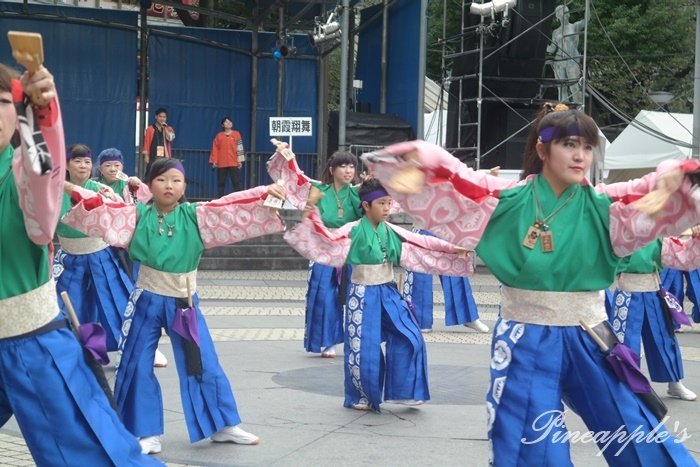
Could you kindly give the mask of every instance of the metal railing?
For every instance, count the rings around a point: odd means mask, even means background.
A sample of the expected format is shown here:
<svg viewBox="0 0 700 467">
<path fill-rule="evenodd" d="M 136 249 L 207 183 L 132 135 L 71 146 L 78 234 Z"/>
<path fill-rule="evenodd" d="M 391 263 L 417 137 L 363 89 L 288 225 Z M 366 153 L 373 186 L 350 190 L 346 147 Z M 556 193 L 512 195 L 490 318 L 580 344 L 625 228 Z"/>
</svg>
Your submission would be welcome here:
<svg viewBox="0 0 700 467">
<path fill-rule="evenodd" d="M 209 163 L 210 149 L 189 149 L 173 148 L 173 157 L 181 160 L 186 171 L 187 197 L 191 199 L 214 199 L 218 196 L 217 175 L 216 171 Z M 241 176 L 244 189 L 273 183 L 266 171 L 266 163 L 272 154 L 271 152 L 260 152 L 258 153 L 246 153 L 246 161 L 243 165 Z M 303 171 L 313 178 L 316 176 L 318 156 L 316 153 L 296 153 L 298 164 Z M 227 194 L 231 192 L 232 188 L 228 180 L 226 187 Z"/>
</svg>

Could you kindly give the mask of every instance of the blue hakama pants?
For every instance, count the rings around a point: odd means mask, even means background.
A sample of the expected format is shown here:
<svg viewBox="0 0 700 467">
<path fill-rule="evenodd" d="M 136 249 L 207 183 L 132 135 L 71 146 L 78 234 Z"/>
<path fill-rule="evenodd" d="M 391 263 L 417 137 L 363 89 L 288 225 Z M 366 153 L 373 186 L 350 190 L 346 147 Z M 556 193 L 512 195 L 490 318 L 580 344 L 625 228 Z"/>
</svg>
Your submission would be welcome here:
<svg viewBox="0 0 700 467">
<path fill-rule="evenodd" d="M 666 317 L 659 297 L 656 292 L 638 292 L 628 293 L 618 290 L 614 293 L 613 302 L 614 311 L 611 324 L 619 340 L 623 342 L 639 356 L 642 342 L 644 343 L 645 356 L 651 380 L 657 382 L 677 382 L 684 378 L 684 373 L 680 345 L 677 340 L 674 332 L 670 332 L 666 323 Z"/>
<path fill-rule="evenodd" d="M 306 303 L 304 345 L 306 351 L 320 353 L 323 349 L 343 342 L 343 309 L 342 304 L 345 300 L 339 300 L 338 296 L 340 286 L 336 268 L 310 262 Z M 348 264 L 344 269 L 344 273 L 350 278 L 351 268 Z"/>
<path fill-rule="evenodd" d="M 384 400 L 429 400 L 426 348 L 420 329 L 407 304 L 401 297 L 394 283 L 369 286 L 350 283 L 348 293 L 345 340 L 345 407 L 350 407 L 354 404 L 368 404 L 373 410 L 378 411 L 380 403 Z M 380 344 L 386 341 L 386 354 L 383 353 Z"/>
<path fill-rule="evenodd" d="M 0 426 L 4 425 L 10 417 L 14 415 L 36 464 L 40 466 L 158 466 L 163 464 L 156 459 L 141 454 L 141 448 L 137 440 L 124 426 L 112 408 L 93 374 L 85 362 L 82 349 L 73 334 L 66 327 L 33 337 L 0 339 Z"/>
<path fill-rule="evenodd" d="M 112 248 L 108 247 L 100 251 L 84 255 L 76 255 L 68 254 L 59 249 L 54 256 L 53 269 L 60 308 L 67 314 L 60 292 L 67 291 L 80 323 L 100 323 L 107 333 L 107 351 L 114 351 L 118 350 L 124 311 L 134 285 L 124 270 Z"/>
<path fill-rule="evenodd" d="M 125 426 L 137 437 L 156 436 L 164 433 L 163 406 L 161 390 L 153 368 L 154 355 L 163 327 L 170 337 L 179 378 L 181 399 L 190 441 L 195 442 L 208 437 L 225 427 L 238 425 L 241 421 L 230 384 L 218 360 L 210 333 L 198 305 L 199 301 L 197 294 L 193 295 L 193 304 L 197 312 L 202 368 L 202 375 L 187 375 L 184 345 L 180 335 L 170 330 L 177 308 L 175 298 L 163 296 L 143 289 L 134 289 L 125 313 L 120 363 L 117 370 L 115 386 L 115 399 Z"/>
<path fill-rule="evenodd" d="M 445 302 L 445 325 L 448 326 L 465 324 L 480 319 L 470 283 L 467 277 L 457 276 L 444 276 L 439 276 L 443 290 Z M 404 299 L 411 304 L 421 329 L 433 329 L 433 275 L 419 273 L 405 270 L 405 279 L 402 292 Z"/>
<path fill-rule="evenodd" d="M 544 466 L 571 466 L 568 434 L 560 412 L 564 410 L 562 401 L 581 417 L 591 433 L 587 442 L 596 442 L 610 465 L 623 467 L 646 466 L 693 466 L 697 464 L 682 444 L 672 437 L 627 385 L 615 376 L 595 342 L 579 326 L 545 326 L 498 319 L 492 344 L 491 381 L 487 396 L 488 430 L 491 447 L 491 464 L 499 467 Z M 652 441 L 643 438 L 655 429 Z M 631 440 L 622 437 L 623 433 L 635 437 Z"/>
</svg>

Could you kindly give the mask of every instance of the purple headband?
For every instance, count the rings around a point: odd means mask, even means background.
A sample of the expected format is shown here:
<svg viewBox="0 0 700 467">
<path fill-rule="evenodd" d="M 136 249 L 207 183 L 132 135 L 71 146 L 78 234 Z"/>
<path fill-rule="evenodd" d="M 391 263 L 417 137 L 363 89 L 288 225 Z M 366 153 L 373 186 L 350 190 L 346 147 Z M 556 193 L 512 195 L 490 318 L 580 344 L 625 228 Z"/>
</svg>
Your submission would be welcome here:
<svg viewBox="0 0 700 467">
<path fill-rule="evenodd" d="M 123 164 L 123 156 L 120 151 L 115 148 L 110 148 L 102 151 L 98 156 L 98 166 L 106 162 L 111 162 L 115 161 Z"/>
<path fill-rule="evenodd" d="M 361 202 L 366 202 L 370 203 L 375 200 L 382 197 L 389 196 L 388 192 L 383 188 L 377 188 L 379 189 L 373 191 L 366 194 L 361 197 Z"/>
<path fill-rule="evenodd" d="M 179 162 L 177 162 L 172 168 L 179 170 L 183 175 L 187 175 L 186 174 L 183 164 Z"/>
<path fill-rule="evenodd" d="M 551 126 L 541 129 L 539 133 L 539 141 L 543 143 L 548 143 L 552 141 L 561 139 L 565 137 L 572 136 L 584 136 L 576 123 L 572 123 L 564 135 L 560 128 Z"/>
</svg>

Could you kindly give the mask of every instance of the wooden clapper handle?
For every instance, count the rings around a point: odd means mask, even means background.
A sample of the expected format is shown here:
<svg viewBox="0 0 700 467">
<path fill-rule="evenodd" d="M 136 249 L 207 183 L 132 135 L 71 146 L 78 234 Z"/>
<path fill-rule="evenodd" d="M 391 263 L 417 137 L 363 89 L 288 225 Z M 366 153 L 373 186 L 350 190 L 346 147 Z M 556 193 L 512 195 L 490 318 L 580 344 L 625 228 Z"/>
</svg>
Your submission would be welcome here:
<svg viewBox="0 0 700 467">
<path fill-rule="evenodd" d="M 8 39 L 12 48 L 12 54 L 14 58 L 18 63 L 26 68 L 28 72 L 33 73 L 43 64 L 44 60 L 43 43 L 41 34 L 28 32 L 16 31 L 8 31 Z M 41 93 L 38 89 L 31 97 L 36 103 L 41 100 Z"/>
</svg>

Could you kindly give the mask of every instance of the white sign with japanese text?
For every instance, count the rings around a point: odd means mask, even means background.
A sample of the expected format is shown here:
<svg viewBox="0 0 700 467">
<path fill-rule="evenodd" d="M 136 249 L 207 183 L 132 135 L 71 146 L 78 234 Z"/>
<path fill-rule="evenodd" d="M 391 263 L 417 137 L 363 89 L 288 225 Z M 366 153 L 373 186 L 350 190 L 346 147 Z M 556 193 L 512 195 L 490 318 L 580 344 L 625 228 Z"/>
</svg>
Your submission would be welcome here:
<svg viewBox="0 0 700 467">
<path fill-rule="evenodd" d="M 269 136 L 313 136 L 312 129 L 312 117 L 269 117 Z"/>
</svg>

